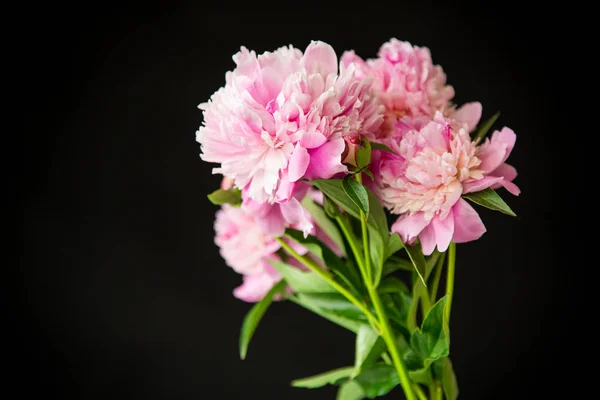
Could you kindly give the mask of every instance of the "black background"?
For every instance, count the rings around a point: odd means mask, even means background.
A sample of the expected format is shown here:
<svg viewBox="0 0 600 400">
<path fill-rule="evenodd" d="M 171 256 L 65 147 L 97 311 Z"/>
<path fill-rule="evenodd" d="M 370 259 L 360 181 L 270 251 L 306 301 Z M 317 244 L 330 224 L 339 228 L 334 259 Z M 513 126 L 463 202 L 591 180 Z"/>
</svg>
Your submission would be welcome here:
<svg viewBox="0 0 600 400">
<path fill-rule="evenodd" d="M 19 169 L 20 237 L 22 241 L 19 314 L 24 322 L 17 372 L 28 381 L 19 387 L 22 394 L 44 387 L 46 397 L 93 399 L 100 398 L 157 399 L 304 399 L 334 399 L 335 387 L 309 391 L 289 387 L 289 380 L 353 363 L 353 335 L 290 303 L 278 303 L 269 310 L 254 338 L 246 361 L 239 361 L 237 342 L 240 323 L 249 306 L 230 295 L 241 279 L 225 265 L 213 243 L 214 206 L 204 196 L 220 184 L 210 165 L 201 161 L 194 134 L 202 120 L 197 106 L 224 84 L 224 73 L 234 67 L 231 56 L 243 45 L 260 53 L 290 44 L 303 50 L 313 38 L 327 42 L 339 52 L 351 48 L 364 58 L 375 57 L 379 46 L 393 36 L 431 49 L 435 63 L 441 64 L 456 92 L 455 102 L 482 101 L 485 118 L 500 109 L 500 123 L 512 127 L 519 137 L 509 162 L 519 169 L 520 197 L 503 196 L 519 215 L 518 219 L 480 209 L 488 231 L 479 241 L 459 246 L 452 328 L 452 356 L 463 399 L 522 399 L 555 393 L 564 374 L 556 368 L 565 361 L 567 334 L 574 317 L 565 301 L 574 290 L 572 274 L 564 273 L 559 239 L 570 223 L 560 209 L 570 200 L 548 195 L 558 179 L 564 187 L 572 184 L 560 178 L 568 150 L 554 145 L 553 137 L 568 118 L 561 115 L 559 87 L 547 83 L 564 73 L 560 63 L 550 63 L 558 33 L 551 19 L 535 26 L 537 19 L 507 3 L 484 7 L 396 3 L 378 10 L 373 3 L 351 16 L 304 4 L 273 17 L 265 3 L 249 12 L 225 3 L 231 9 L 211 14 L 205 8 L 181 3 L 165 8 L 123 9 L 102 17 L 91 11 L 72 17 L 73 8 L 53 8 L 28 19 L 15 34 L 26 44 L 17 46 L 25 78 L 20 100 L 26 105 L 23 168 Z"/>
</svg>

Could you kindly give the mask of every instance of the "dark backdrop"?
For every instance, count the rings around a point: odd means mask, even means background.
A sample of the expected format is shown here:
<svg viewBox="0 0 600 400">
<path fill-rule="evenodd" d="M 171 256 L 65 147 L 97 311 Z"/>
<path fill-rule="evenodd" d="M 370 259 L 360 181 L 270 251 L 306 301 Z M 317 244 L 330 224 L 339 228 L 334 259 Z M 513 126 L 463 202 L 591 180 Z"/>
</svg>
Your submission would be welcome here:
<svg viewBox="0 0 600 400">
<path fill-rule="evenodd" d="M 555 211 L 563 199 L 548 195 L 550 185 L 559 178 L 566 149 L 555 146 L 552 138 L 564 121 L 556 86 L 547 83 L 563 71 L 558 63 L 549 63 L 558 29 L 552 23 L 536 25 L 533 16 L 506 3 L 492 7 L 411 5 L 399 3 L 381 10 L 369 9 L 347 16 L 308 6 L 270 18 L 266 4 L 248 14 L 229 3 L 230 12 L 210 13 L 201 7 L 182 4 L 165 8 L 118 10 L 108 16 L 80 13 L 67 7 L 42 10 L 13 34 L 26 41 L 17 54 L 27 75 L 20 98 L 26 105 L 23 168 L 19 170 L 20 233 L 21 310 L 24 344 L 19 348 L 21 371 L 28 380 L 21 393 L 43 387 L 47 396 L 63 398 L 194 399 L 306 399 L 334 399 L 335 389 L 330 387 L 310 392 L 289 387 L 289 380 L 352 363 L 354 337 L 348 332 L 290 303 L 275 304 L 264 318 L 244 362 L 238 359 L 237 342 L 240 323 L 249 306 L 230 295 L 241 278 L 224 265 L 213 242 L 214 207 L 204 197 L 220 183 L 208 164 L 201 162 L 194 132 L 202 122 L 198 106 L 223 84 L 225 72 L 233 67 L 232 56 L 242 44 L 261 53 L 290 43 L 303 50 L 312 38 L 328 42 L 338 51 L 351 48 L 364 57 L 375 57 L 379 46 L 393 36 L 431 49 L 435 63 L 441 64 L 456 92 L 456 103 L 478 100 L 484 104 L 484 118 L 500 109 L 500 123 L 513 127 L 519 138 L 509 161 L 518 168 L 521 196 L 507 199 L 519 218 L 481 210 L 488 231 L 479 241 L 459 246 L 452 328 L 452 355 L 463 399 L 522 399 L 555 392 L 561 375 L 556 368 L 564 361 L 567 329 L 571 321 L 565 302 L 574 286 L 552 250 L 559 250 L 559 233 L 568 228 L 564 213 Z"/>
</svg>

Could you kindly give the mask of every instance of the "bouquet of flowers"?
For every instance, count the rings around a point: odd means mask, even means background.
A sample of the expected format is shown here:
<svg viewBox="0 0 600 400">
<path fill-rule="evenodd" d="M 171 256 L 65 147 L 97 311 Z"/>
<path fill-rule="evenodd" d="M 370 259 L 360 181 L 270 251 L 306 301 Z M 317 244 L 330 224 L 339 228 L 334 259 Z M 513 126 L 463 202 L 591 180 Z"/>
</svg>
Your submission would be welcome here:
<svg viewBox="0 0 600 400">
<path fill-rule="evenodd" d="M 203 123 L 196 135 L 203 161 L 219 164 L 212 172 L 223 176 L 221 187 L 207 197 L 221 208 L 216 212 L 215 241 L 226 264 L 242 275 L 243 282 L 232 294 L 243 301 L 255 303 L 243 320 L 240 336 L 240 355 L 243 360 L 259 322 L 273 301 L 288 300 L 356 334 L 355 364 L 293 381 L 292 386 L 311 389 L 329 385 L 339 385 L 338 400 L 382 397 L 399 384 L 407 399 L 456 399 L 459 389 L 450 358 L 450 321 L 456 263 L 456 244 L 477 240 L 487 231 L 475 208 L 484 207 L 514 216 L 513 212 L 495 190 L 502 188 L 516 196 L 520 190 L 513 182 L 517 174 L 515 168 L 506 163 L 517 137 L 508 127 L 490 132 L 498 113 L 481 123 L 482 105 L 475 101 L 458 107 L 452 103 L 454 92 L 440 66 L 433 64 L 429 49 L 394 39 L 382 45 L 376 59 L 363 60 L 352 51 L 346 51 L 339 60 L 332 46 L 315 40 L 303 52 L 291 46 L 258 55 L 244 47 L 232 57 L 237 67 L 226 73 L 226 83 L 199 107 L 203 112 Z"/>
</svg>

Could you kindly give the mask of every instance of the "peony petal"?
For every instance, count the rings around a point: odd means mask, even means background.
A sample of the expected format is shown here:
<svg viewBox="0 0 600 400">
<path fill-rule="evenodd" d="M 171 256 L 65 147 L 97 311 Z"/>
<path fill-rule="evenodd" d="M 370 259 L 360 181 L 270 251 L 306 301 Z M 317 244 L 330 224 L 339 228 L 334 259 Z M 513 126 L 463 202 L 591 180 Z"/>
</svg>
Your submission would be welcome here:
<svg viewBox="0 0 600 400">
<path fill-rule="evenodd" d="M 496 141 L 504 144 L 506 149 L 504 158 L 502 162 L 506 161 L 513 149 L 516 142 L 516 135 L 513 130 L 507 127 L 503 127 L 500 132 L 496 131 L 492 136 L 492 141 Z"/>
<path fill-rule="evenodd" d="M 511 182 L 506 180 L 502 180 L 499 184 L 499 185 L 504 187 L 508 192 L 516 196 L 518 196 L 521 192 L 519 187 L 515 184 Z"/>
<path fill-rule="evenodd" d="M 248 275 L 244 276 L 242 285 L 234 289 L 233 294 L 238 299 L 248 302 L 259 302 L 268 292 L 282 277 L 278 274 L 271 274 L 267 272 L 264 272 L 256 275 Z"/>
<path fill-rule="evenodd" d="M 316 148 L 322 145 L 327 141 L 327 137 L 320 132 L 316 130 L 312 130 L 304 133 L 303 134 L 299 142 L 301 146 L 307 149 L 311 149 Z"/>
<path fill-rule="evenodd" d="M 491 173 L 496 176 L 501 176 L 504 178 L 502 180 L 490 187 L 495 188 L 503 187 L 512 194 L 516 196 L 520 195 L 520 190 L 517 185 L 511 182 L 517 177 L 517 172 L 515 168 L 508 164 L 504 163 Z"/>
<path fill-rule="evenodd" d="M 435 233 L 433 225 L 431 223 L 423 229 L 419 235 L 419 239 L 422 247 L 423 254 L 427 256 L 431 254 L 435 248 L 436 244 Z"/>
<path fill-rule="evenodd" d="M 470 102 L 472 103 L 467 103 L 460 107 L 451 117 L 461 123 L 466 123 L 468 127 L 468 131 L 470 132 L 474 130 L 479 122 L 482 114 L 482 107 L 481 103 L 477 102 Z"/>
<path fill-rule="evenodd" d="M 481 191 L 487 188 L 492 187 L 500 182 L 505 178 L 501 177 L 487 175 L 480 179 L 475 181 L 463 183 L 463 194 Z"/>
<path fill-rule="evenodd" d="M 290 182 L 295 182 L 301 178 L 305 173 L 309 163 L 310 159 L 308 152 L 305 148 L 301 147 L 300 144 L 296 144 L 295 148 L 291 156 L 288 166 L 288 178 Z"/>
<path fill-rule="evenodd" d="M 279 237 L 283 235 L 285 231 L 286 225 L 286 221 L 282 213 L 281 206 L 280 204 L 274 204 L 272 205 L 266 205 L 270 208 L 266 212 L 259 214 L 255 214 L 254 217 L 256 223 L 263 232 L 270 236 L 275 237 Z"/>
<path fill-rule="evenodd" d="M 411 215 L 405 214 L 398 218 L 396 222 L 391 226 L 391 231 L 399 234 L 403 242 L 408 243 L 412 243 L 415 239 L 429 223 L 425 218 L 423 212 L 419 212 Z"/>
<path fill-rule="evenodd" d="M 295 228 L 301 230 L 304 234 L 305 239 L 313 229 L 313 225 L 310 218 L 310 214 L 309 214 L 295 197 L 293 197 L 287 202 L 279 205 L 283 217 L 288 224 Z"/>
<path fill-rule="evenodd" d="M 486 231 L 486 229 L 478 214 L 466 200 L 461 199 L 453 206 L 454 224 L 454 233 L 452 241 L 458 243 L 462 243 L 472 241 L 480 238 Z"/>
<path fill-rule="evenodd" d="M 341 163 L 341 156 L 345 148 L 345 143 L 343 138 L 339 138 L 328 142 L 318 148 L 309 150 L 310 160 L 307 170 L 305 174 L 305 178 L 312 179 L 328 179 L 339 173 L 345 173 L 348 171 L 346 166 Z"/>
<path fill-rule="evenodd" d="M 312 41 L 306 49 L 300 65 L 305 68 L 308 74 L 312 74 L 317 73 L 326 76 L 330 74 L 336 74 L 338 66 L 337 63 L 337 56 L 333 48 L 329 45 L 320 41 Z"/>
<path fill-rule="evenodd" d="M 490 173 L 500 167 L 502 163 L 504 163 L 510 154 L 514 146 L 516 140 L 516 136 L 510 128 L 505 127 L 500 131 L 495 131 L 490 139 L 488 139 L 479 147 L 477 155 L 481 160 L 481 164 L 477 167 L 487 173 Z"/>
<path fill-rule="evenodd" d="M 289 200 L 293 196 L 295 196 L 296 188 L 298 186 L 298 182 L 290 182 L 288 175 L 288 171 L 283 169 L 281 176 L 280 183 L 275 195 L 275 202 L 279 203 L 283 203 Z"/>
<path fill-rule="evenodd" d="M 446 251 L 450 243 L 454 233 L 454 219 L 453 212 L 454 211 L 450 210 L 449 214 L 442 220 L 437 216 L 432 219 L 431 224 L 434 230 L 435 234 L 435 241 L 437 245 L 438 251 L 442 252 Z"/>
</svg>

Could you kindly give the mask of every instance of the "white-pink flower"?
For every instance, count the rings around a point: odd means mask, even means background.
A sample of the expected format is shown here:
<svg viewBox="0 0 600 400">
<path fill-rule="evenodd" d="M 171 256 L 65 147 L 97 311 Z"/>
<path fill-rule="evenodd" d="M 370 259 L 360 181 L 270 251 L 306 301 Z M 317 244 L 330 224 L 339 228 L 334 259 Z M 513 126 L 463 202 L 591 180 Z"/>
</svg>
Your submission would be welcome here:
<svg viewBox="0 0 600 400">
<path fill-rule="evenodd" d="M 392 154 L 378 151 L 374 152 L 372 168 L 376 178 L 373 187 L 384 205 L 394 214 L 403 214 L 392 226 L 391 231 L 399 233 L 404 241 L 411 243 L 419 236 L 424 254 L 430 255 L 437 245 L 439 251 L 445 251 L 451 241 L 459 243 L 475 240 L 485 232 L 485 228 L 475 210 L 462 198 L 462 194 L 482 190 L 486 188 L 503 186 L 516 195 L 519 191 L 512 181 L 516 176 L 516 170 L 505 162 L 514 146 L 516 135 L 508 127 L 493 133 L 492 137 L 479 146 L 469 138 L 469 125 L 445 117 L 438 111 L 432 121 L 425 117 L 415 118 L 404 118 L 396 124 L 393 131 L 384 142 L 398 154 Z"/>
<path fill-rule="evenodd" d="M 212 171 L 232 179 L 236 187 L 245 190 L 250 198 L 261 203 L 286 202 L 293 194 L 293 183 L 302 178 L 329 178 L 338 173 L 348 172 L 341 162 L 341 155 L 344 150 L 344 136 L 376 131 L 383 120 L 383 107 L 369 92 L 369 83 L 354 79 L 354 67 L 338 66 L 337 57 L 332 47 L 322 42 L 312 42 L 303 53 L 292 46 L 257 55 L 244 47 L 233 58 L 237 67 L 226 74 L 226 85 L 213 94 L 210 101 L 199 106 L 203 111 L 204 121 L 196 136 L 201 148 L 203 160 L 221 165 Z"/>
</svg>

